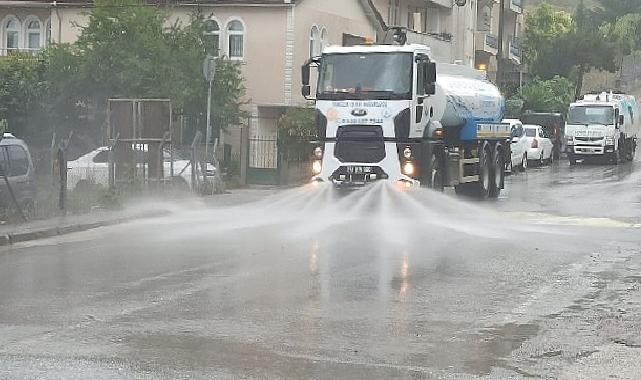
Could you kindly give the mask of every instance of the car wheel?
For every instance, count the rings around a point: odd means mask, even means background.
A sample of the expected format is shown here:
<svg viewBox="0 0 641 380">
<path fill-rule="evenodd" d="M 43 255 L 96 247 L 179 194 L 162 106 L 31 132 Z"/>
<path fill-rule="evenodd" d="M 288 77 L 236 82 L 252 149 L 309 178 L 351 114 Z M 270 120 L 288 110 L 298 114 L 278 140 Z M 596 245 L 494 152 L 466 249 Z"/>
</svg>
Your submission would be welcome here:
<svg viewBox="0 0 641 380">
<path fill-rule="evenodd" d="M 522 162 L 519 170 L 522 172 L 525 172 L 527 168 L 528 165 L 527 154 L 525 154 L 522 159 Z"/>
<path fill-rule="evenodd" d="M 545 162 L 544 161 L 544 152 L 542 151 L 538 161 L 538 166 L 540 167 L 544 166 Z"/>
</svg>

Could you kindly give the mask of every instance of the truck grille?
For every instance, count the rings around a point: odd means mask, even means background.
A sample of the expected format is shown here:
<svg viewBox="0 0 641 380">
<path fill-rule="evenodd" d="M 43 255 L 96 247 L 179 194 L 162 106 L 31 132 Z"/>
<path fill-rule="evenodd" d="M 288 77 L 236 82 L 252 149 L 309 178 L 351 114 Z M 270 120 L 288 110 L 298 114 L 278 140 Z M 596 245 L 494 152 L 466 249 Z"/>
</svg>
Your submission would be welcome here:
<svg viewBox="0 0 641 380">
<path fill-rule="evenodd" d="M 379 162 L 385 158 L 385 146 L 383 136 L 383 130 L 381 126 L 361 125 L 346 125 L 338 128 L 335 150 L 335 157 L 342 162 L 374 163 Z"/>
<path fill-rule="evenodd" d="M 581 141 L 599 141 L 603 139 L 603 137 L 575 137 L 576 140 Z"/>
</svg>

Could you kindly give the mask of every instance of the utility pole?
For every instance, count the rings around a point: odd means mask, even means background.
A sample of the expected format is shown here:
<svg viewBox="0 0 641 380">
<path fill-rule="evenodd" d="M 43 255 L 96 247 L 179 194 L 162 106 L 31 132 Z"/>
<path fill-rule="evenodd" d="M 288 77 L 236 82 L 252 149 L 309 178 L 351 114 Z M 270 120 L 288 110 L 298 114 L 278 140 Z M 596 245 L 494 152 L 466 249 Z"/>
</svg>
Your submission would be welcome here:
<svg viewBox="0 0 641 380">
<path fill-rule="evenodd" d="M 206 120 L 206 129 L 205 152 L 205 160 L 209 163 L 209 149 L 209 145 L 211 141 L 212 127 L 211 122 L 211 112 L 212 90 L 216 67 L 216 61 L 214 57 L 209 54 L 205 59 L 203 65 L 203 74 L 208 83 L 207 111 Z"/>
<path fill-rule="evenodd" d="M 499 20 L 498 41 L 497 60 L 497 64 L 496 81 L 497 87 L 501 88 L 503 83 L 503 59 L 504 51 L 503 47 L 504 43 L 505 16 L 505 0 L 500 0 Z"/>
</svg>

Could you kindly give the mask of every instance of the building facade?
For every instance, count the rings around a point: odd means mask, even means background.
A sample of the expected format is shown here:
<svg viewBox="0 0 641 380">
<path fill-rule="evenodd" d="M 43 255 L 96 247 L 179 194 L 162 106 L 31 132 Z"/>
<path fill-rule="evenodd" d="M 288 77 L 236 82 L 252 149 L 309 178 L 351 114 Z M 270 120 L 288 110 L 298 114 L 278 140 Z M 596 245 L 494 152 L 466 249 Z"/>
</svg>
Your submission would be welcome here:
<svg viewBox="0 0 641 380">
<path fill-rule="evenodd" d="M 358 44 L 370 39 L 383 43 L 391 41 L 390 26 L 400 26 L 408 29 L 408 42 L 425 44 L 431 48 L 432 56 L 437 62 L 458 63 L 487 70 L 491 79 L 496 66 L 496 34 L 498 30 L 498 0 L 155 0 L 147 0 L 149 4 L 162 6 L 170 16 L 168 22 L 188 22 L 196 10 L 211 19 L 215 25 L 212 42 L 221 55 L 241 64 L 247 92 L 250 138 L 256 141 L 257 147 L 250 150 L 250 164 L 258 168 L 274 169 L 277 164 L 277 120 L 290 107 L 306 106 L 306 101 L 300 94 L 301 67 L 306 60 L 320 53 L 324 46 Z M 53 42 L 71 43 L 76 40 L 92 9 L 92 2 L 83 0 L 27 0 L 23 1 L 0 0 L 0 56 L 19 50 L 36 51 Z M 521 0 L 505 0 L 507 4 L 504 45 L 505 57 L 518 65 L 520 29 L 522 22 Z M 240 148 L 239 128 L 230 128 L 221 138 L 237 153 Z"/>
<path fill-rule="evenodd" d="M 497 81 L 499 30 L 500 8 L 501 0 L 479 0 L 477 11 L 477 19 L 475 37 L 475 68 L 487 71 L 489 80 Z M 521 46 L 524 24 L 523 4 L 524 0 L 504 0 L 504 7 L 503 18 L 504 22 L 502 43 L 503 77 L 503 83 L 520 84 L 521 63 L 522 57 Z"/>
</svg>

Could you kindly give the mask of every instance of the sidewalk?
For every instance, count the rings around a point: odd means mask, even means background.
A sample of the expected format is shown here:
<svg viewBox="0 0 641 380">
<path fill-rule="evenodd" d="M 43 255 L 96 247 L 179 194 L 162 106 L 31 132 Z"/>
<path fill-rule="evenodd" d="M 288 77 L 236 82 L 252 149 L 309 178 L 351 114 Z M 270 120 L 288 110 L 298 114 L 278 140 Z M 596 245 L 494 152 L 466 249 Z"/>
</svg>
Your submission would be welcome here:
<svg viewBox="0 0 641 380">
<path fill-rule="evenodd" d="M 0 246 L 5 246 L 20 242 L 46 238 L 78 232 L 100 227 L 124 223 L 133 220 L 165 216 L 171 213 L 167 210 L 137 210 L 108 211 L 104 210 L 91 212 L 87 214 L 62 216 L 43 220 L 37 220 L 21 224 L 13 225 L 4 225 L 0 226 Z"/>
</svg>

